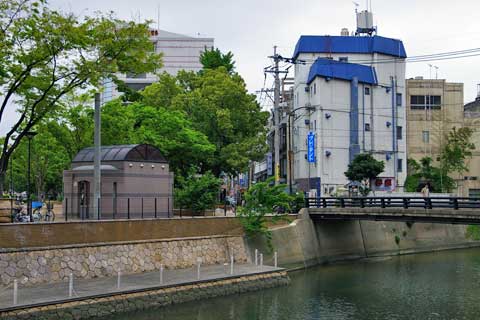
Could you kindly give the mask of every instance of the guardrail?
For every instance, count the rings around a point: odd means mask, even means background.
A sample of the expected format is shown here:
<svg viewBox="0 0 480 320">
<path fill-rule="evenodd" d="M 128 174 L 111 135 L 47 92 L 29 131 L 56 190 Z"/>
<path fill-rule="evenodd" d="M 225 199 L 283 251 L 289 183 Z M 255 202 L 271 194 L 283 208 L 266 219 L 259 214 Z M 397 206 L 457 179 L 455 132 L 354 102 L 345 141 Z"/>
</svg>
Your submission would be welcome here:
<svg viewBox="0 0 480 320">
<path fill-rule="evenodd" d="M 480 209 L 480 198 L 468 197 L 319 197 L 317 198 L 305 198 L 305 207 L 308 208 L 405 208 L 403 209 L 416 208 L 432 209 L 441 208 L 450 208 L 455 210 L 464 209 Z"/>
</svg>

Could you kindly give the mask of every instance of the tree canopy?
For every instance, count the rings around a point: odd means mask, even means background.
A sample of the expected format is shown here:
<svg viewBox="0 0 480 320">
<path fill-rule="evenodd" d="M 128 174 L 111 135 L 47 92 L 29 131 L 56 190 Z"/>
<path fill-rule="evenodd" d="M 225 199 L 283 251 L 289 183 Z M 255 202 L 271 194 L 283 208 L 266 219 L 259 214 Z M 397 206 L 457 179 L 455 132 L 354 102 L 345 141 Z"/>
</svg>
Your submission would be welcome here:
<svg viewBox="0 0 480 320">
<path fill-rule="evenodd" d="M 352 162 L 348 165 L 348 169 L 345 173 L 345 175 L 350 181 L 354 181 L 363 182 L 367 186 L 371 179 L 375 179 L 379 174 L 383 172 L 384 168 L 384 162 L 376 160 L 372 155 L 365 153 L 356 155 Z"/>
<path fill-rule="evenodd" d="M 77 90 L 99 85 L 102 79 L 109 78 L 116 80 L 116 73 L 140 73 L 152 71 L 161 66 L 160 56 L 153 52 L 153 45 L 148 36 L 148 22 L 142 23 L 128 22 L 117 19 L 111 14 L 80 18 L 70 13 L 64 13 L 50 9 L 45 0 L 3 0 L 0 5 L 0 88 L 0 123 L 4 123 L 6 108 L 18 107 L 19 117 L 4 138 L 0 160 L 0 178 L 3 179 L 9 158 L 27 132 L 31 130 L 47 115 L 58 109 L 60 100 L 68 93 Z"/>
<path fill-rule="evenodd" d="M 220 67 L 224 67 L 230 74 L 234 72 L 235 68 L 235 63 L 233 59 L 233 53 L 230 51 L 224 54 L 217 48 L 209 48 L 211 49 L 206 48 L 200 56 L 200 61 L 204 69 L 216 69 Z"/>
<path fill-rule="evenodd" d="M 143 98 L 139 101 L 150 106 L 183 112 L 192 123 L 195 129 L 205 134 L 211 144 L 215 146 L 215 151 L 211 162 L 201 164 L 200 168 L 202 172 L 210 170 L 217 176 L 222 172 L 229 174 L 235 174 L 244 170 L 248 165 L 249 160 L 257 160 L 262 158 L 266 151 L 266 132 L 265 125 L 268 118 L 268 112 L 263 112 L 255 99 L 254 95 L 248 94 L 243 79 L 237 74 L 230 74 L 223 66 L 216 69 L 206 69 L 197 74 L 190 72 L 180 72 L 176 77 L 166 74 L 161 75 L 159 81 L 146 88 L 142 93 Z"/>
</svg>

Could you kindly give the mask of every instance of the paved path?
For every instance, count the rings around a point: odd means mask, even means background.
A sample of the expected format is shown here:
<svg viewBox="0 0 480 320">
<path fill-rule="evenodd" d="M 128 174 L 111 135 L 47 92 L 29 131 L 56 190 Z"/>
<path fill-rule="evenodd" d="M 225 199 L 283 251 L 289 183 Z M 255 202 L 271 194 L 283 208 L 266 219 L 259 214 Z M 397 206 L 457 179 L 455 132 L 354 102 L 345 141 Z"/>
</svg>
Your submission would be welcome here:
<svg viewBox="0 0 480 320">
<path fill-rule="evenodd" d="M 170 286 L 180 284 L 185 284 L 198 281 L 197 276 L 197 266 L 192 268 L 184 269 L 165 270 L 163 276 L 163 285 L 160 285 L 160 275 L 159 271 L 125 275 L 121 275 L 120 289 L 117 288 L 117 276 L 112 277 L 89 279 L 74 279 L 74 294 L 72 298 L 87 297 L 97 295 L 149 288 L 158 288 L 164 286 Z M 69 288 L 68 281 L 49 284 L 37 285 L 33 287 L 25 287 L 21 285 L 19 280 L 17 306 L 35 304 L 58 301 L 68 299 Z M 274 271 L 284 269 L 267 266 L 262 267 L 249 264 L 239 264 L 234 266 L 234 274 L 230 276 L 230 266 L 219 265 L 201 266 L 201 281 L 235 277 L 263 272 Z M 11 286 L 0 291 L 0 309 L 13 307 L 13 290 Z"/>
</svg>

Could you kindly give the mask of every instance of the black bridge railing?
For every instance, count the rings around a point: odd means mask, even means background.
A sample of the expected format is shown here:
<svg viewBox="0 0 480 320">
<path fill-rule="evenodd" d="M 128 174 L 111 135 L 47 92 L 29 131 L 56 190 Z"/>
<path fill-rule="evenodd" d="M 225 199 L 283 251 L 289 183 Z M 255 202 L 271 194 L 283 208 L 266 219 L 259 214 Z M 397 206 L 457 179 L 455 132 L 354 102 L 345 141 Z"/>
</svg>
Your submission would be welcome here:
<svg viewBox="0 0 480 320">
<path fill-rule="evenodd" d="M 318 198 L 305 198 L 305 204 L 306 208 L 405 208 L 403 209 L 416 208 L 433 209 L 437 208 L 466 209 L 480 209 L 480 198 L 466 197 L 320 197 Z"/>
</svg>

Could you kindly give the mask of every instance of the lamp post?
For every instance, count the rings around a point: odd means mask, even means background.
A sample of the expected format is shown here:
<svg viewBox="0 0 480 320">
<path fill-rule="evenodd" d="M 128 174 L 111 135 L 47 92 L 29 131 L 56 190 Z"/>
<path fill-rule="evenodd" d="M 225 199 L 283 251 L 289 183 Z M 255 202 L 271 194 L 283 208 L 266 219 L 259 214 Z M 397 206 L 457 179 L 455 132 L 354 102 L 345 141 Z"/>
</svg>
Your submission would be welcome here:
<svg viewBox="0 0 480 320">
<path fill-rule="evenodd" d="M 33 220 L 30 195 L 30 182 L 31 162 L 31 141 L 33 138 L 37 133 L 38 132 L 29 131 L 25 133 L 25 137 L 26 135 L 28 139 L 28 159 L 27 180 L 27 212 L 30 218 L 30 222 L 33 222 Z"/>
</svg>

